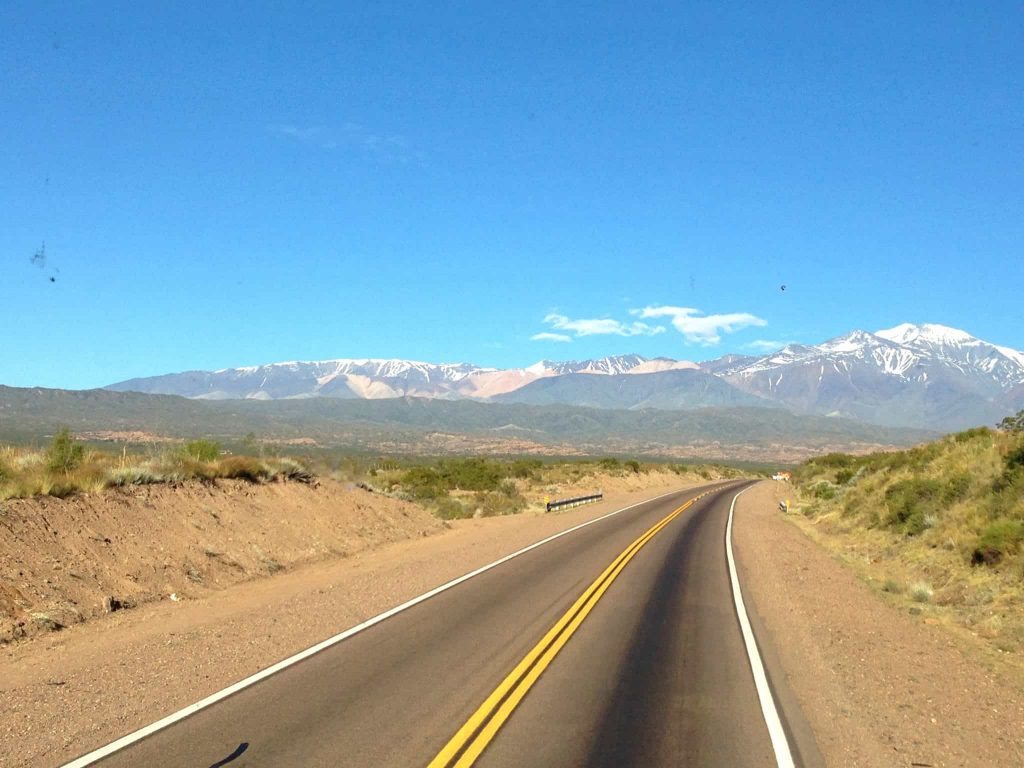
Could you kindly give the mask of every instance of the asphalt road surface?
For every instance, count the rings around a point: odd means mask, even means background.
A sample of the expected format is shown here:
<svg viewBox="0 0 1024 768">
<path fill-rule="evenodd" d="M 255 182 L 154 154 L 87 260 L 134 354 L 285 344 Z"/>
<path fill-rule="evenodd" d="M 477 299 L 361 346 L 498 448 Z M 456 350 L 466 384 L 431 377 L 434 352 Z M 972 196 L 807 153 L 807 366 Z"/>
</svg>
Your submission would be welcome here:
<svg viewBox="0 0 1024 768">
<path fill-rule="evenodd" d="M 616 766 L 777 766 L 737 617 L 726 559 L 725 532 L 730 503 L 743 482 L 682 492 L 647 502 L 550 542 L 438 594 L 102 759 L 97 765 L 207 768 L 255 766 Z M 769 673 L 797 765 L 814 764 L 812 740 L 769 663 Z"/>
</svg>

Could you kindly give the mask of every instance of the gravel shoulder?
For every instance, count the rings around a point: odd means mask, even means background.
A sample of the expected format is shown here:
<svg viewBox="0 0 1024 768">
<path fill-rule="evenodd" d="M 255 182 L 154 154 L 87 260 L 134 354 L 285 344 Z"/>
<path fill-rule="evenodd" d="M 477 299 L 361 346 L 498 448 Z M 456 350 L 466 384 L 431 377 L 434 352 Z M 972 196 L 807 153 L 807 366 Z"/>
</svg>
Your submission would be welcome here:
<svg viewBox="0 0 1024 768">
<path fill-rule="evenodd" d="M 980 645 L 950 631 L 925 614 L 913 615 L 905 607 L 888 603 L 776 508 L 786 494 L 786 486 L 765 480 L 740 497 L 736 507 L 734 543 L 744 591 L 771 643 L 787 684 L 813 730 L 819 750 L 829 766 L 1024 766 L 1024 682 L 1017 666 L 991 658 Z"/>
<path fill-rule="evenodd" d="M 423 537 L 381 543 L 380 548 L 316 563 L 183 600 L 144 603 L 135 609 L 102 615 L 67 629 L 0 647 L 0 695 L 5 703 L 0 713 L 0 766 L 58 765 L 193 702 L 275 662 L 445 582 L 544 537 L 626 505 L 684 486 L 666 474 L 641 490 L 615 489 L 603 502 L 561 512 L 457 521 L 422 530 Z"/>
</svg>

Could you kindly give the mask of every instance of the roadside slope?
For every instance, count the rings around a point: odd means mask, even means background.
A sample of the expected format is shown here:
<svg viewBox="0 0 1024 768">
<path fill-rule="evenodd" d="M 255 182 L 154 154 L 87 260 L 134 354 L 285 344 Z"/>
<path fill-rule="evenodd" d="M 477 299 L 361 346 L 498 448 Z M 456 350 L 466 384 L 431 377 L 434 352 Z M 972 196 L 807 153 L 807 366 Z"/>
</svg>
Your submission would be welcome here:
<svg viewBox="0 0 1024 768">
<path fill-rule="evenodd" d="M 778 502 L 787 495 L 788 487 L 764 481 L 738 499 L 734 541 L 745 591 L 778 656 L 776 666 L 785 670 L 786 680 L 814 731 L 819 747 L 829 766 L 983 766 L 1024 764 L 1024 680 L 1015 666 L 998 662 L 988 650 L 887 602 L 777 511 Z"/>
<path fill-rule="evenodd" d="M 257 484 L 236 480 L 222 480 L 211 483 L 139 486 L 65 498 L 42 497 L 4 501 L 0 509 L 0 642 L 90 620 L 104 612 L 104 600 L 112 598 L 126 608 L 174 597 L 191 599 L 245 580 L 266 576 L 300 563 L 349 556 L 367 548 L 439 531 L 444 524 L 418 506 L 326 480 L 316 486 L 290 482 Z"/>
</svg>

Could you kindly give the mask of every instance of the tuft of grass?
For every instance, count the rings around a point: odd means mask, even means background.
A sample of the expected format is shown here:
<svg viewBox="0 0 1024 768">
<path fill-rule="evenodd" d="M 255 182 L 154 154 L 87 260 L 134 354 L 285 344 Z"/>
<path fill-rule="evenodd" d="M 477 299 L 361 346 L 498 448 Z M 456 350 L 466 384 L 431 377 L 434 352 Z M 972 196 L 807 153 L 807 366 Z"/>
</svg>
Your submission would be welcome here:
<svg viewBox="0 0 1024 768">
<path fill-rule="evenodd" d="M 220 457 L 221 451 L 219 443 L 205 439 L 197 439 L 186 442 L 182 452 L 187 456 L 200 462 L 211 462 L 215 461 Z"/>
<path fill-rule="evenodd" d="M 912 585 L 910 593 L 913 600 L 919 603 L 927 603 L 931 601 L 933 596 L 933 590 L 931 586 L 924 582 L 918 582 Z"/>
<path fill-rule="evenodd" d="M 240 456 L 232 456 L 219 461 L 216 468 L 217 474 L 214 476 L 235 479 L 240 479 L 255 483 L 260 483 L 269 480 L 272 476 L 270 468 L 260 459 L 254 457 Z"/>
<path fill-rule="evenodd" d="M 890 578 L 885 581 L 882 587 L 883 591 L 892 594 L 901 594 L 903 591 L 903 586 L 897 581 Z"/>
</svg>

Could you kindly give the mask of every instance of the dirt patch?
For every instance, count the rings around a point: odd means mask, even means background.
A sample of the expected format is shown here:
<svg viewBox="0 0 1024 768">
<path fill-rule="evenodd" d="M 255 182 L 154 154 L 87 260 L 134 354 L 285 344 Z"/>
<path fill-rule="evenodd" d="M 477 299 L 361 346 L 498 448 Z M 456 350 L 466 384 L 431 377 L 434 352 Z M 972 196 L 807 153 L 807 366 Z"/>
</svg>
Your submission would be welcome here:
<svg viewBox="0 0 1024 768">
<path fill-rule="evenodd" d="M 777 510 L 779 501 L 791 494 L 785 485 L 765 481 L 740 497 L 736 510 L 735 546 L 745 590 L 771 640 L 787 682 L 815 734 L 819 749 L 829 766 L 969 766 L 1024 765 L 1024 678 L 1015 664 L 995 657 L 989 649 L 957 634 L 952 634 L 923 609 L 891 604 L 830 555 Z"/>
<path fill-rule="evenodd" d="M 369 547 L 435 532 L 444 525 L 416 505 L 354 489 L 328 480 L 315 487 L 289 482 L 258 484 L 224 479 L 211 483 L 191 483 L 175 487 L 151 485 L 59 499 L 50 497 L 7 501 L 0 504 L 0 642 L 76 624 L 113 609 L 133 607 L 162 600 L 185 600 L 200 597 L 233 584 L 325 558 L 347 557 Z"/>
</svg>

